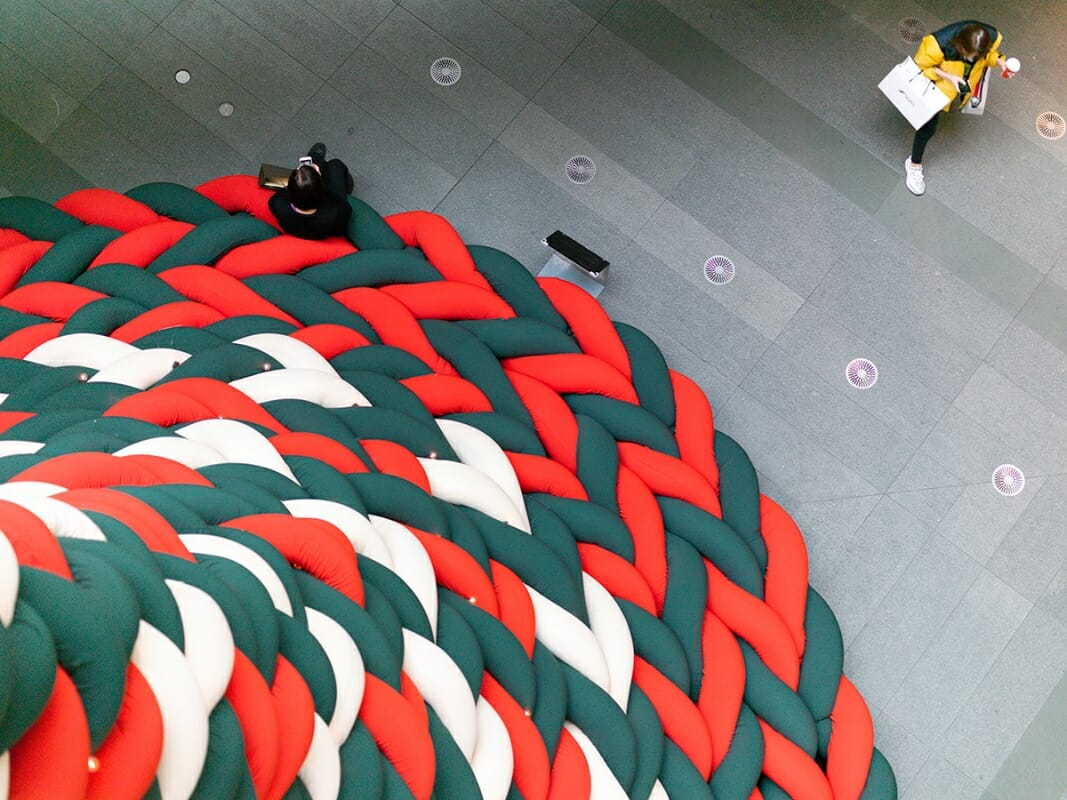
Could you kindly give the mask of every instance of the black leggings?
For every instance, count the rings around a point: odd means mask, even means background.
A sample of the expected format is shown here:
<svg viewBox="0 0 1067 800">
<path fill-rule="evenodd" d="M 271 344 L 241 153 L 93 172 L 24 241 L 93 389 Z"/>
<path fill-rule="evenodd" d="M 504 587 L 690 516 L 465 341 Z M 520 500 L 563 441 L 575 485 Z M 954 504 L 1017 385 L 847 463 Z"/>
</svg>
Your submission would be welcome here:
<svg viewBox="0 0 1067 800">
<path fill-rule="evenodd" d="M 914 138 L 911 159 L 912 164 L 919 165 L 922 163 L 923 155 L 927 144 L 936 131 L 938 122 L 941 112 L 938 112 L 927 122 L 923 126 L 916 130 Z"/>
</svg>

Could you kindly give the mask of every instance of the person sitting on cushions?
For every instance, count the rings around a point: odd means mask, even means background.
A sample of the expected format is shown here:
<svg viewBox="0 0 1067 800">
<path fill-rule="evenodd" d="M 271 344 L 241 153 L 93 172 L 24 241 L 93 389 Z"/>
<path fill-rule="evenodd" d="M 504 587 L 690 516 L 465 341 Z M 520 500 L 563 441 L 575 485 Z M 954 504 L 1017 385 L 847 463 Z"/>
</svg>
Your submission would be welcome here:
<svg viewBox="0 0 1067 800">
<path fill-rule="evenodd" d="M 353 187 L 353 179 L 346 165 L 339 159 L 325 160 L 326 148 L 320 141 L 311 147 L 307 157 L 300 159 L 300 164 L 290 175 L 286 190 L 274 193 L 267 204 L 285 233 L 305 239 L 320 239 L 345 235 L 351 215 L 351 209 L 347 197 Z"/>
</svg>

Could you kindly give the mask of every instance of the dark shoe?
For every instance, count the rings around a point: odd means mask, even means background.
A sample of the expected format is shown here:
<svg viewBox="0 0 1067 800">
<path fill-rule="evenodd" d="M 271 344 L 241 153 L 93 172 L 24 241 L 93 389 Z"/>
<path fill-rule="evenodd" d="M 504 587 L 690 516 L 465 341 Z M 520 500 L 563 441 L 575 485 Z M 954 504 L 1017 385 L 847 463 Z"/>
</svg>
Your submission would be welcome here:
<svg viewBox="0 0 1067 800">
<path fill-rule="evenodd" d="M 326 147 L 324 143 L 320 142 L 316 142 L 308 151 L 308 155 L 317 161 L 324 161 L 326 154 Z"/>
</svg>

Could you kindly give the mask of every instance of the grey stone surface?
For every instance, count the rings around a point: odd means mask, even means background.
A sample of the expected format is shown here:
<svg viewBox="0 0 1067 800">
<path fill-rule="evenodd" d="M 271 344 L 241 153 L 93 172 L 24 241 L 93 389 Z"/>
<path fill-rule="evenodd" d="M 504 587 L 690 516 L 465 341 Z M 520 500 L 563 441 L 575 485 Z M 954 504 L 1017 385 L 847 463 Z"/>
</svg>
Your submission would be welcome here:
<svg viewBox="0 0 1067 800">
<path fill-rule="evenodd" d="M 896 770 L 903 800 L 1056 800 L 1061 774 L 1033 766 L 1067 763 L 1066 738 L 1041 703 L 1064 653 L 1057 625 L 1067 618 L 1063 477 L 1067 470 L 1067 140 L 1045 142 L 1033 128 L 1037 113 L 1067 108 L 1061 0 L 1011 4 L 956 0 L 758 0 L 582 0 L 517 3 L 501 0 L 6 0 L 0 30 L 0 194 L 29 194 L 51 201 L 91 184 L 122 191 L 150 180 L 195 184 L 223 173 L 254 172 L 260 162 L 287 163 L 318 139 L 352 167 L 359 196 L 384 214 L 425 207 L 446 215 L 466 241 L 499 247 L 535 274 L 548 257 L 541 238 L 560 228 L 613 263 L 600 301 L 610 315 L 648 333 L 672 367 L 694 378 L 711 399 L 717 427 L 738 439 L 757 469 L 761 488 L 793 514 L 808 543 L 810 581 L 840 617 L 849 646 L 845 668 L 871 702 L 881 748 Z M 903 186 L 902 166 L 913 132 L 874 87 L 890 65 L 915 49 L 896 30 L 905 15 L 934 27 L 967 16 L 986 17 L 1003 28 L 1007 51 L 1024 59 L 1024 72 L 1010 83 L 995 78 L 985 117 L 945 119 L 930 149 L 927 197 L 915 198 Z M 844 365 L 858 355 L 874 359 L 881 374 L 875 388 L 861 393 L 844 385 Z M 1028 476 L 1025 492 L 1011 499 L 994 493 L 990 473 L 1001 463 L 1016 463 Z M 701 262 L 712 254 L 729 255 L 739 268 L 733 283 L 717 288 L 702 279 Z M 578 152 L 595 157 L 598 177 L 583 187 L 566 181 L 562 165 Z M 452 87 L 433 84 L 429 64 L 442 55 L 460 60 L 464 77 Z M 180 67 L 194 74 L 185 87 L 173 81 Z M 230 118 L 217 114 L 222 100 L 235 104 Z"/>
</svg>

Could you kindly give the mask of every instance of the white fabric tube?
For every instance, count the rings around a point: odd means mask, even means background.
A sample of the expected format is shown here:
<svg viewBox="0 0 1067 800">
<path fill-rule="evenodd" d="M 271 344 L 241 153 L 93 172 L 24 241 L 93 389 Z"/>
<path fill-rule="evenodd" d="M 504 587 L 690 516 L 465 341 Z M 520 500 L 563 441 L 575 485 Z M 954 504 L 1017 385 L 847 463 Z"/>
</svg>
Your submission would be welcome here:
<svg viewBox="0 0 1067 800">
<path fill-rule="evenodd" d="M 184 655 L 203 696 L 205 707 L 211 709 L 223 698 L 231 679 L 235 656 L 233 635 L 222 609 L 210 595 L 199 588 L 177 580 L 167 579 L 166 584 L 177 603 L 183 626 L 184 642 Z"/>
<path fill-rule="evenodd" d="M 168 348 L 150 348 L 129 354 L 99 370 L 96 374 L 89 378 L 89 382 L 103 382 L 121 384 L 144 390 L 156 384 L 170 373 L 176 367 L 188 360 L 189 354 L 179 350 Z"/>
<path fill-rule="evenodd" d="M 390 552 L 392 571 L 396 574 L 409 586 L 424 609 L 430 624 L 432 632 L 436 637 L 438 617 L 438 599 L 436 577 L 431 560 L 420 542 L 410 530 L 394 520 L 376 515 L 370 515 L 369 519 L 380 534 Z"/>
<path fill-rule="evenodd" d="M 22 497 L 13 492 L 4 498 L 29 510 L 43 522 L 55 536 L 100 541 L 107 541 L 101 530 L 89 516 L 75 507 L 47 496 L 38 496 L 32 493 Z M 18 487 L 20 483 L 7 484 L 12 487 Z"/>
<path fill-rule="evenodd" d="M 11 624 L 18 597 L 19 580 L 20 576 L 19 567 L 14 549 L 6 535 L 0 529 L 0 624 L 7 628 Z"/>
<path fill-rule="evenodd" d="M 602 756 L 588 737 L 579 727 L 568 721 L 564 723 L 564 727 L 568 730 L 575 739 L 582 751 L 590 770 L 591 786 L 590 796 L 591 800 L 629 800 L 628 795 L 610 769 Z"/>
<path fill-rule="evenodd" d="M 366 516 L 350 507 L 334 501 L 312 498 L 300 498 L 282 501 L 293 517 L 318 519 L 332 524 L 343 532 L 359 555 L 369 557 L 393 571 L 393 562 L 389 550 L 380 533 Z"/>
<path fill-rule="evenodd" d="M 266 560 L 248 546 L 224 537 L 210 534 L 181 534 L 179 538 L 190 552 L 199 555 L 212 555 L 228 559 L 241 565 L 254 575 L 265 588 L 270 596 L 275 608 L 288 616 L 293 617 L 293 608 L 285 587 L 278 575 Z"/>
<path fill-rule="evenodd" d="M 298 772 L 299 778 L 313 800 L 338 800 L 342 776 L 339 746 L 331 734 L 326 724 L 319 715 L 315 714 L 312 742 L 304 761 Z"/>
<path fill-rule="evenodd" d="M 439 459 L 419 458 L 419 462 L 428 477 L 432 495 L 447 502 L 471 507 L 520 530 L 528 530 L 528 523 L 524 515 L 498 483 L 478 470 L 463 463 Z"/>
<path fill-rule="evenodd" d="M 480 697 L 477 703 L 477 742 L 474 755 L 470 762 L 481 792 L 483 800 L 505 800 L 511 783 L 514 767 L 514 755 L 506 727 L 497 713 L 485 699 Z"/>
<path fill-rule="evenodd" d="M 333 671 L 336 690 L 336 699 L 334 711 L 328 726 L 337 746 L 342 745 L 347 739 L 359 713 L 364 695 L 366 676 L 362 656 L 356 643 L 342 626 L 329 616 L 311 607 L 305 607 L 309 631 L 323 647 Z"/>
<path fill-rule="evenodd" d="M 167 637 L 142 619 L 130 661 L 140 670 L 153 691 L 162 716 L 164 734 L 162 752 L 156 775 L 162 800 L 188 800 L 195 789 L 204 765 L 208 748 L 209 733 L 208 710 L 205 706 L 198 684 L 181 650 Z"/>
<path fill-rule="evenodd" d="M 96 370 L 102 369 L 126 356 L 140 351 L 135 346 L 111 337 L 90 333 L 74 333 L 60 336 L 42 343 L 24 356 L 24 360 L 53 367 L 70 366 L 81 366 Z"/>
<path fill-rule="evenodd" d="M 467 760 L 471 761 L 475 752 L 479 731 L 478 712 L 474 695 L 461 670 L 446 652 L 429 640 L 404 628 L 404 653 L 403 670 L 412 680 L 425 700 L 434 710 Z"/>
<path fill-rule="evenodd" d="M 282 457 L 264 436 L 250 426 L 234 420 L 220 419 L 206 419 L 185 426 L 175 431 L 179 436 L 205 444 L 220 452 L 227 462 L 257 465 L 275 471 L 296 483 L 299 483 Z"/>
<path fill-rule="evenodd" d="M 583 587 L 591 628 L 606 659 L 610 680 L 608 692 L 622 710 L 626 711 L 633 677 L 634 649 L 632 636 L 625 617 L 612 595 L 597 581 L 583 572 Z"/>
<path fill-rule="evenodd" d="M 180 436 L 158 436 L 136 441 L 116 451 L 114 455 L 118 456 L 139 455 L 152 455 L 162 457 L 182 464 L 192 469 L 196 469 L 214 464 L 226 463 L 227 459 L 217 450 L 207 444 L 190 440 Z"/>
<path fill-rule="evenodd" d="M 461 461 L 482 473 L 498 484 L 519 511 L 523 522 L 518 527 L 530 533 L 530 526 L 520 485 L 509 460 L 497 442 L 486 433 L 470 425 L 455 420 L 436 419 L 438 426 Z"/>
<path fill-rule="evenodd" d="M 19 440 L 2 440 L 0 443 L 0 458 L 12 455 L 29 454 L 35 453 L 43 447 L 45 443 Z"/>
<path fill-rule="evenodd" d="M 306 369 L 282 369 L 263 372 L 229 382 L 232 386 L 260 404 L 273 400 L 284 399 L 301 399 L 328 408 L 366 407 L 371 405 L 365 396 L 335 373 Z"/>
<path fill-rule="evenodd" d="M 577 618 L 527 585 L 527 590 L 534 605 L 536 620 L 535 636 L 557 657 L 578 671 L 605 691 L 610 693 L 611 673 L 599 642 L 593 632 Z"/>
<path fill-rule="evenodd" d="M 254 348 L 268 355 L 286 368 L 315 370 L 336 375 L 336 371 L 324 357 L 310 346 L 299 340 L 283 334 L 273 333 L 260 333 L 247 336 L 237 340 L 233 343 Z"/>
</svg>

